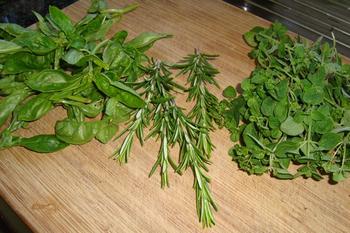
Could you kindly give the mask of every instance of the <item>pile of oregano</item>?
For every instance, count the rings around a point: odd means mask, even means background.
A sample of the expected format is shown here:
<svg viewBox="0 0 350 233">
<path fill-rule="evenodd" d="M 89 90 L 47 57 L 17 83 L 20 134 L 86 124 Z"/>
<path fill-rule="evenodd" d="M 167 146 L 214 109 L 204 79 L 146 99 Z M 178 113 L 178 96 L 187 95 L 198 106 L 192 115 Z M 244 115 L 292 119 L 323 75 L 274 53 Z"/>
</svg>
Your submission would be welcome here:
<svg viewBox="0 0 350 233">
<path fill-rule="evenodd" d="M 230 131 L 232 141 L 241 143 L 236 145 L 228 152 L 238 164 L 241 169 L 251 174 L 258 174 L 269 173 L 273 176 L 282 179 L 291 179 L 301 176 L 318 180 L 322 179 L 326 175 L 330 175 L 330 179 L 334 182 L 342 181 L 349 175 L 350 169 L 349 137 L 350 125 L 350 66 L 342 63 L 334 45 L 332 46 L 319 40 L 313 43 L 306 42 L 300 38 L 292 38 L 287 34 L 287 30 L 281 23 L 274 23 L 270 28 L 255 27 L 244 35 L 244 39 L 253 49 L 249 54 L 256 62 L 256 69 L 240 85 L 239 90 L 242 94 L 236 98 L 236 90 L 232 87 L 225 88 L 223 95 L 227 98 L 221 102 L 222 113 L 225 119 L 225 125 Z"/>
<path fill-rule="evenodd" d="M 150 137 L 160 138 L 160 149 L 154 165 L 150 172 L 150 176 L 160 167 L 161 187 L 169 186 L 168 172 L 170 168 L 180 175 L 189 168 L 193 171 L 196 197 L 197 214 L 204 227 L 210 227 L 215 223 L 212 211 L 217 210 L 209 186 L 210 179 L 207 175 L 209 160 L 214 147 L 208 133 L 214 129 L 213 124 L 220 119 L 218 99 L 208 91 L 207 86 L 213 84 L 218 86 L 214 78 L 218 72 L 209 62 L 217 57 L 197 52 L 188 56 L 175 65 L 171 65 L 149 58 L 145 53 L 157 40 L 171 37 L 167 34 L 145 32 L 132 39 L 127 39 L 128 33 L 123 30 L 117 32 L 110 39 L 106 39 L 106 34 L 114 23 L 118 22 L 123 15 L 135 9 L 137 5 L 130 5 L 121 9 L 109 9 L 104 0 L 93 0 L 86 16 L 77 23 L 73 23 L 69 17 L 56 7 L 50 6 L 48 15 L 44 17 L 35 13 L 38 20 L 37 29 L 24 28 L 18 25 L 6 23 L 0 24 L 0 126 L 0 149 L 21 146 L 36 152 L 47 153 L 58 151 L 70 145 L 81 145 L 89 142 L 94 138 L 103 143 L 107 143 L 113 138 L 125 137 L 114 153 L 114 158 L 123 163 L 127 162 L 135 136 L 142 143 Z M 42 134 L 31 137 L 20 137 L 17 131 L 38 120 L 57 107 L 64 107 L 68 117 L 55 123 L 55 134 L 51 135 Z M 174 93 L 188 91 L 188 101 L 195 101 L 194 108 L 187 114 L 176 104 Z M 189 89 L 176 84 L 171 70 L 178 70 L 179 75 L 188 77 Z M 176 145 L 180 147 L 179 162 L 174 161 L 170 153 L 170 148 Z M 126 123 L 125 129 L 117 136 L 118 126 L 122 123 Z M 151 128 L 149 135 L 144 135 L 144 131 L 147 127 Z"/>
</svg>

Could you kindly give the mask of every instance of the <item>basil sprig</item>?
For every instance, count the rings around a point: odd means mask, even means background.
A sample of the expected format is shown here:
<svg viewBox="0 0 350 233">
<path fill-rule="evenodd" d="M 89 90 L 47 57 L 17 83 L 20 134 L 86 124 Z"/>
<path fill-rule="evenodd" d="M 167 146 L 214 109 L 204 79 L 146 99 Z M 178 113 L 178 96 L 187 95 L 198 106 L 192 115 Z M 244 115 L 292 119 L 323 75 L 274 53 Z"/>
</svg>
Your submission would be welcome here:
<svg viewBox="0 0 350 233">
<path fill-rule="evenodd" d="M 133 88 L 133 83 L 137 81 L 144 73 L 143 63 L 147 62 L 148 58 L 145 53 L 158 40 L 169 37 L 168 34 L 145 32 L 134 38 L 127 39 L 128 33 L 123 30 L 116 33 L 110 39 L 106 39 L 106 35 L 111 27 L 120 20 L 123 15 L 135 9 L 138 5 L 130 5 L 120 9 L 108 9 L 105 1 L 93 0 L 86 16 L 79 21 L 75 23 L 62 11 L 56 7 L 50 5 L 48 15 L 42 16 L 35 12 L 38 21 L 36 29 L 24 28 L 15 24 L 0 24 L 0 96 L 0 126 L 9 121 L 8 127 L 3 127 L 0 133 L 0 149 L 16 146 L 22 146 L 37 152 L 53 152 L 64 148 L 70 144 L 84 144 L 95 138 L 103 143 L 107 143 L 116 133 L 121 122 L 128 120 L 129 113 L 144 106 L 145 102 Z M 39 120 L 57 107 L 64 107 L 67 111 L 67 118 L 56 123 L 55 128 L 55 135 L 38 135 L 31 138 L 25 138 L 18 136 L 12 136 L 14 132 L 31 122 Z"/>
</svg>

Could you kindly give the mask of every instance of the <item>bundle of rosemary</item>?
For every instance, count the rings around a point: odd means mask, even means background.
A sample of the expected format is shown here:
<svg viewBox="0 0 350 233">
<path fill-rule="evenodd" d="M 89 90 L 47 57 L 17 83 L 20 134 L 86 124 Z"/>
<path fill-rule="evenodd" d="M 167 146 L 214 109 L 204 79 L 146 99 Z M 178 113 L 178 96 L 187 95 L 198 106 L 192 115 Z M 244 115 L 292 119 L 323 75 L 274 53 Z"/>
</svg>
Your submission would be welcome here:
<svg viewBox="0 0 350 233">
<path fill-rule="evenodd" d="M 199 53 L 196 49 L 195 54 L 187 56 L 183 60 L 176 64 L 171 66 L 163 62 L 152 60 L 149 65 L 145 70 L 146 75 L 143 80 L 135 84 L 135 88 L 142 91 L 142 95 L 146 102 L 145 106 L 133 112 L 133 114 L 124 132 L 119 136 L 126 135 L 121 145 L 114 153 L 115 159 L 122 163 L 127 162 L 135 135 L 142 145 L 149 137 L 156 137 L 160 139 L 160 146 L 157 159 L 150 172 L 150 176 L 160 167 L 161 183 L 162 188 L 169 186 L 168 172 L 170 166 L 177 174 L 182 174 L 186 169 L 190 168 L 194 175 L 194 182 L 193 186 L 196 193 L 196 203 L 198 216 L 204 227 L 210 227 L 215 223 L 212 211 L 217 209 L 209 187 L 210 180 L 206 173 L 208 170 L 207 165 L 210 164 L 210 157 L 213 150 L 213 145 L 209 136 L 209 131 L 214 129 L 213 122 L 220 117 L 218 114 L 219 103 L 217 98 L 208 91 L 207 84 L 217 84 L 214 78 L 218 71 L 208 62 L 216 57 L 215 56 Z M 188 101 L 194 101 L 195 105 L 188 114 L 184 113 L 182 108 L 178 106 L 175 100 L 174 92 L 185 90 L 188 94 Z M 174 82 L 171 69 L 180 69 L 179 75 L 187 75 L 188 82 L 191 86 L 187 89 Z M 178 165 L 175 161 L 170 153 L 170 148 L 177 144 L 180 148 Z M 144 137 L 144 129 L 150 126 L 150 133 Z"/>
</svg>

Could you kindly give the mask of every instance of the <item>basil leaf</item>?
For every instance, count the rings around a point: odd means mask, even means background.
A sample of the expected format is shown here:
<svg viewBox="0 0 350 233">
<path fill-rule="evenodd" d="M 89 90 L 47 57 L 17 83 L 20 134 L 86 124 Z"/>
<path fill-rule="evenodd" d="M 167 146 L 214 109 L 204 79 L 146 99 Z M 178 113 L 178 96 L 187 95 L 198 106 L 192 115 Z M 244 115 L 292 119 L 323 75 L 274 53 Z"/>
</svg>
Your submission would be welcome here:
<svg viewBox="0 0 350 233">
<path fill-rule="evenodd" d="M 10 41 L 2 40 L 0 38 L 0 54 L 4 54 L 4 53 L 8 54 L 17 52 L 22 50 L 22 47 L 18 45 L 17 44 Z"/>
<path fill-rule="evenodd" d="M 77 80 L 75 79 L 71 76 L 61 71 L 57 70 L 44 70 L 40 72 L 33 75 L 28 78 L 25 82 L 28 86 L 34 90 L 36 90 L 42 92 L 55 92 L 65 90 L 69 90 L 73 89 L 77 84 L 78 86 Z"/>
<path fill-rule="evenodd" d="M 100 122 L 102 122 L 96 135 L 96 139 L 105 144 L 109 142 L 116 134 L 118 130 L 118 125 L 112 122 L 109 122 L 108 119 L 105 119 Z"/>
<path fill-rule="evenodd" d="M 119 102 L 119 98 L 113 97 L 111 99 L 110 97 L 106 104 L 105 113 L 107 115 L 114 121 L 112 122 L 119 123 L 128 120 L 130 116 L 130 114 L 132 110 L 121 103 Z"/>
<path fill-rule="evenodd" d="M 74 33 L 75 30 L 72 22 L 68 16 L 63 13 L 60 9 L 54 6 L 50 6 L 49 9 L 49 14 L 50 18 L 55 25 L 59 28 L 68 36 L 69 36 Z"/>
<path fill-rule="evenodd" d="M 43 116 L 47 113 L 53 108 L 53 104 L 52 103 L 46 96 L 39 95 L 32 98 L 23 105 L 20 108 L 17 113 L 18 115 L 18 120 L 25 121 L 33 121 L 37 120 Z"/>
<path fill-rule="evenodd" d="M 149 49 L 156 41 L 161 39 L 166 38 L 172 37 L 172 36 L 168 34 L 158 33 L 148 32 L 144 32 L 142 33 L 130 41 L 126 43 L 126 46 L 128 46 L 139 50 L 143 52 Z"/>
<path fill-rule="evenodd" d="M 64 142 L 60 140 L 54 135 L 39 135 L 28 138 L 20 138 L 18 145 L 22 146 L 30 150 L 41 153 L 50 153 L 58 151 L 63 149 L 67 147 L 69 144 Z"/>
<path fill-rule="evenodd" d="M 94 79 L 95 83 L 99 90 L 106 94 L 106 95 L 110 97 L 114 97 L 118 98 L 118 100 L 127 106 L 133 108 L 139 108 L 144 107 L 145 103 L 141 97 L 134 90 L 118 81 L 111 81 L 106 75 L 102 74 L 97 74 Z"/>
<path fill-rule="evenodd" d="M 96 126 L 96 122 L 90 122 L 78 121 L 70 119 L 65 119 L 65 120 L 57 122 L 55 128 L 55 132 L 58 139 L 70 144 L 84 144 L 92 140 L 95 136 L 97 132 Z"/>
<path fill-rule="evenodd" d="M 53 40 L 49 37 L 38 32 L 32 31 L 30 32 L 26 32 L 20 35 L 13 40 L 13 42 L 21 46 L 30 50 L 34 53 L 40 55 L 44 55 L 56 49 L 57 45 L 54 40 Z"/>
<path fill-rule="evenodd" d="M 6 97 L 0 100 L 0 127 L 3 125 L 10 115 L 20 102 L 24 100 L 29 94 L 30 93 L 26 90 L 17 90 L 17 91 Z"/>
<path fill-rule="evenodd" d="M 76 49 L 71 48 L 73 49 L 68 50 L 63 57 L 63 60 L 67 62 L 69 64 L 75 65 L 76 64 L 81 60 L 84 56 L 83 52 L 80 51 Z"/>
<path fill-rule="evenodd" d="M 19 53 L 12 54 L 8 56 L 7 57 L 3 67 L 2 73 L 5 74 L 17 74 L 29 71 L 34 71 L 43 69 L 50 68 L 52 60 L 52 57 L 48 55 L 44 56 L 37 56 L 33 54 L 26 52 L 17 52 Z"/>
<path fill-rule="evenodd" d="M 10 35 L 14 37 L 16 37 L 22 34 L 30 31 L 30 30 L 21 26 L 17 24 L 11 23 L 0 23 L 0 29 L 4 31 Z"/>
</svg>

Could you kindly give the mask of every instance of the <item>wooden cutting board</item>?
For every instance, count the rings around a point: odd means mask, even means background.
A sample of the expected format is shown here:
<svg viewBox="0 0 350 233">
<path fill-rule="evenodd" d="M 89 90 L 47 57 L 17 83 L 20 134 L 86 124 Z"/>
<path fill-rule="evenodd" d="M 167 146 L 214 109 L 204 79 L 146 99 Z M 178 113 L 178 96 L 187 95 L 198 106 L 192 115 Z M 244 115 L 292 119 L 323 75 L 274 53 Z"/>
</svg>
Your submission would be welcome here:
<svg viewBox="0 0 350 233">
<path fill-rule="evenodd" d="M 0 194 L 33 231 L 40 232 L 221 232 L 350 232 L 350 180 L 332 186 L 325 180 L 317 182 L 300 178 L 292 181 L 283 181 L 271 178 L 267 175 L 259 176 L 249 176 L 238 169 L 236 164 L 232 162 L 226 151 L 232 146 L 226 130 L 218 130 L 211 136 L 216 147 L 210 168 L 213 194 L 219 207 L 219 212 L 215 213 L 217 225 L 211 229 L 203 230 L 197 220 L 195 209 L 195 195 L 192 187 L 193 177 L 189 171 L 181 177 L 175 174 L 170 175 L 171 188 L 161 190 L 160 185 L 160 178 L 156 175 L 149 179 L 148 174 L 156 158 L 158 144 L 151 140 L 142 148 L 136 143 L 128 164 L 121 166 L 115 161 L 109 158 L 119 141 L 103 145 L 95 141 L 83 146 L 72 146 L 60 152 L 46 155 L 34 153 L 21 148 L 0 151 Z M 242 39 L 242 34 L 254 26 L 269 26 L 268 22 L 221 1 L 217 0 L 117 0 L 109 2 L 112 7 L 121 6 L 137 1 L 140 5 L 139 9 L 127 15 L 119 25 L 114 27 L 112 32 L 125 28 L 132 37 L 143 31 L 168 32 L 174 35 L 173 39 L 162 40 L 151 49 L 149 55 L 172 62 L 176 61 L 197 48 L 207 53 L 220 55 L 215 64 L 221 72 L 217 78 L 221 87 L 236 85 L 250 74 L 255 65 L 248 57 L 249 48 Z M 55 120 L 64 118 L 64 111 L 57 110 L 22 132 L 27 136 L 44 132 L 51 133 Z M 85 0 L 72 5 L 65 10 L 75 20 L 81 19 L 90 2 Z M 177 103 L 185 105 L 185 95 L 179 95 Z M 222 90 L 211 88 L 215 95 L 220 96 Z"/>
</svg>

